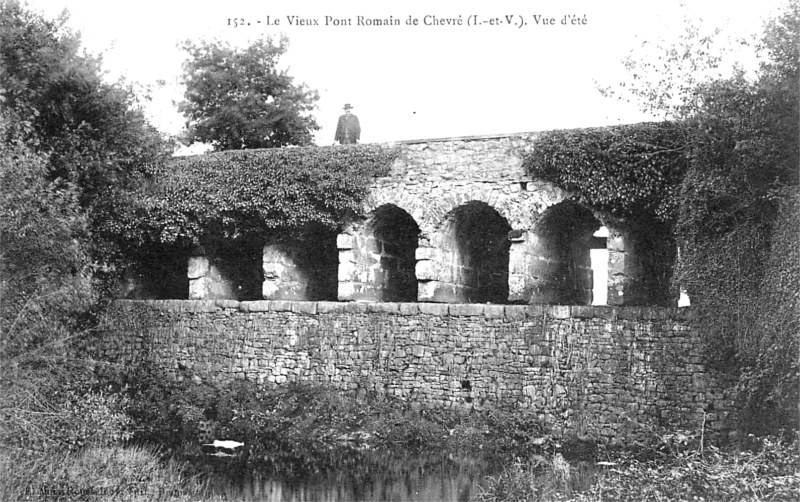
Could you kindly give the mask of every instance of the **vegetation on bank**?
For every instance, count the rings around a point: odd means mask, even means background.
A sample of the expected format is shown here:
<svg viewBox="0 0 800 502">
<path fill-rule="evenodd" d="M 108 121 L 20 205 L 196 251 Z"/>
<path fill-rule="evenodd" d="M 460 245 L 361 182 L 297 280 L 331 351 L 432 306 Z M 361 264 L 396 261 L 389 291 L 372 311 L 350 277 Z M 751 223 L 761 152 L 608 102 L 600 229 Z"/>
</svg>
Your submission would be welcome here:
<svg viewBox="0 0 800 502">
<path fill-rule="evenodd" d="M 297 478 L 335 472 L 351 467 L 353 479 L 368 480 L 388 462 L 405 461 L 426 469 L 445 462 L 482 462 L 486 465 L 506 465 L 474 496 L 478 500 L 691 500 L 790 500 L 800 487 L 800 443 L 778 438 L 745 437 L 720 449 L 707 437 L 688 431 L 658 430 L 640 444 L 613 450 L 596 444 L 561 442 L 531 412 L 522 410 L 471 411 L 416 407 L 398 399 L 367 392 L 344 392 L 322 387 L 293 384 L 270 390 L 239 381 L 219 391 L 190 380 L 170 382 L 148 368 L 122 372 L 100 365 L 92 373 L 73 373 L 70 384 L 33 382 L 28 386 L 3 382 L 11 391 L 2 397 L 4 431 L 0 459 L 0 498 L 11 500 L 41 499 L 74 500 L 111 500 L 219 500 L 208 485 L 207 469 L 224 465 Z M 216 439 L 231 439 L 245 444 L 232 458 L 216 459 L 204 445 Z"/>
<path fill-rule="evenodd" d="M 591 466 L 569 461 L 558 455 L 529 457 L 525 460 L 518 459 L 505 468 L 501 474 L 489 478 L 489 482 L 476 498 L 479 502 L 520 501 L 560 501 L 587 502 L 600 501 L 643 502 L 679 502 L 697 500 L 734 502 L 743 501 L 795 501 L 800 490 L 800 443 L 787 441 L 783 438 L 767 437 L 759 439 L 749 438 L 749 444 L 723 450 L 707 445 L 702 451 L 689 441 L 674 442 L 676 435 L 672 434 L 668 443 L 659 445 L 658 455 L 653 455 L 652 448 L 630 451 L 602 451 Z"/>
<path fill-rule="evenodd" d="M 346 392 L 316 385 L 291 383 L 270 389 L 245 381 L 235 381 L 220 390 L 187 378 L 181 382 L 169 382 L 161 374 L 146 367 L 104 376 L 126 400 L 132 438 L 136 442 L 160 445 L 167 450 L 184 456 L 195 457 L 203 455 L 203 445 L 218 439 L 233 439 L 246 445 L 239 452 L 239 460 L 259 465 L 262 470 L 304 475 L 316 473 L 340 466 L 343 461 L 361 462 L 377 452 L 402 452 L 407 455 L 436 452 L 442 456 L 468 456 L 490 459 L 508 458 L 560 447 L 532 412 L 496 410 L 481 412 L 447 408 L 420 407 L 401 399 L 365 390 Z"/>
</svg>

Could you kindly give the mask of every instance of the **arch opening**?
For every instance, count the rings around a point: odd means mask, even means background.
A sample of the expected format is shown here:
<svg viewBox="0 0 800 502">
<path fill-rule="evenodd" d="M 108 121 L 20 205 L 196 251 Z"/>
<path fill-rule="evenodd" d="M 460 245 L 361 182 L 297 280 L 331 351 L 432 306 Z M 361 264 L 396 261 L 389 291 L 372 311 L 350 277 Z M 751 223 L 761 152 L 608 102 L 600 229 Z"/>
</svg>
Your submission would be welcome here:
<svg viewBox="0 0 800 502">
<path fill-rule="evenodd" d="M 190 299 L 226 299 L 244 301 L 260 299 L 262 278 L 261 265 L 261 245 L 255 241 L 244 239 L 228 239 L 210 236 L 205 241 L 204 245 L 196 247 L 190 255 L 188 271 Z"/>
<path fill-rule="evenodd" d="M 449 214 L 443 234 L 444 240 L 442 247 L 449 251 L 450 280 L 460 294 L 460 300 L 471 303 L 507 303 L 509 294 L 509 256 L 510 242 L 507 236 L 512 227 L 496 210 L 484 202 L 472 201 L 456 208 Z"/>
<path fill-rule="evenodd" d="M 590 210 L 572 201 L 566 201 L 550 207 L 535 224 L 533 231 L 533 242 L 534 266 L 532 267 L 534 290 L 530 303 L 586 305 L 593 305 L 595 274 L 600 271 L 592 269 L 592 250 L 606 250 L 607 238 L 598 232 L 602 225 Z M 607 271 L 608 256 L 607 252 L 595 253 L 595 263 L 605 258 Z M 598 288 L 606 285 L 597 285 Z"/>
<path fill-rule="evenodd" d="M 391 302 L 417 302 L 418 290 L 417 279 L 415 273 L 416 258 L 420 229 L 415 220 L 406 211 L 392 204 L 387 204 L 374 209 L 366 226 L 366 247 L 372 263 L 371 267 L 372 271 L 371 277 L 376 293 L 375 300 Z"/>
</svg>

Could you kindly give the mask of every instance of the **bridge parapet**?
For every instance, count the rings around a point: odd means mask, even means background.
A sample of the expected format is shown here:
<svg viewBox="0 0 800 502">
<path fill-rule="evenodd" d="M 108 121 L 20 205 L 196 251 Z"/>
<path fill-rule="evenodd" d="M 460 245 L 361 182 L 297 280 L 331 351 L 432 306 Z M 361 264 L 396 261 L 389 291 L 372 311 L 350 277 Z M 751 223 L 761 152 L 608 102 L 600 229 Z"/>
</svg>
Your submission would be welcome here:
<svg viewBox="0 0 800 502">
<path fill-rule="evenodd" d="M 392 166 L 389 177 L 379 181 L 397 184 L 400 180 L 404 183 L 417 183 L 432 179 L 455 182 L 462 180 L 473 182 L 487 182 L 496 183 L 529 181 L 522 164 L 522 153 L 531 147 L 532 143 L 541 133 L 531 133 L 473 136 L 407 141 L 388 144 L 397 147 L 400 153 Z"/>
</svg>

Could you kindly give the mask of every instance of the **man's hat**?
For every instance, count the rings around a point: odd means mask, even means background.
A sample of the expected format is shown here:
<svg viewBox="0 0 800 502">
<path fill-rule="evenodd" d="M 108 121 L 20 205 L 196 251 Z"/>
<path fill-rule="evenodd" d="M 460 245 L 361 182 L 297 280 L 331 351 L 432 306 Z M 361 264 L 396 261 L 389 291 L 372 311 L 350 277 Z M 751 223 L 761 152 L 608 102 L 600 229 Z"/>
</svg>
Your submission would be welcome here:
<svg viewBox="0 0 800 502">
<path fill-rule="evenodd" d="M 353 107 L 350 103 L 346 103 L 343 108 L 343 109 L 347 110 L 348 109 L 352 109 Z"/>
</svg>

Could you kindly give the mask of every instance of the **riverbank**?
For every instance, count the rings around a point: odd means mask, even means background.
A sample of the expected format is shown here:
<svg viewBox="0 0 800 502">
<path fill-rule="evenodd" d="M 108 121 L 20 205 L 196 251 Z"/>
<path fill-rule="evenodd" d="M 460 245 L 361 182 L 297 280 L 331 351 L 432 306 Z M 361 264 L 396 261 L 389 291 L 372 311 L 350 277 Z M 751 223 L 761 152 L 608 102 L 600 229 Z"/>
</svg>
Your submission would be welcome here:
<svg viewBox="0 0 800 502">
<path fill-rule="evenodd" d="M 240 492 L 219 490 L 220 471 L 231 478 L 243 473 L 264 480 L 330 479 L 329 486 L 351 485 L 368 499 L 388 489 L 387 475 L 407 484 L 441 470 L 466 475 L 450 478 L 455 500 L 501 501 L 506 500 L 793 500 L 800 489 L 800 454 L 797 443 L 784 438 L 746 436 L 722 447 L 703 436 L 703 431 L 653 430 L 649 441 L 615 448 L 556 437 L 528 411 L 520 410 L 467 411 L 421 408 L 401 400 L 365 393 L 347 393 L 328 388 L 296 385 L 267 389 L 239 381 L 220 391 L 189 380 L 174 383 L 145 368 L 125 368 L 119 371 L 99 366 L 91 374 L 71 372 L 66 388 L 38 369 L 39 381 L 32 380 L 29 373 L 16 375 L 16 387 L 4 395 L 3 447 L 0 451 L 0 497 L 4 500 L 193 500 L 210 501 L 242 499 Z M 244 443 L 233 450 L 211 450 L 206 445 L 217 439 Z M 49 441 L 38 440 L 30 447 L 37 431 L 44 431 Z"/>
</svg>

